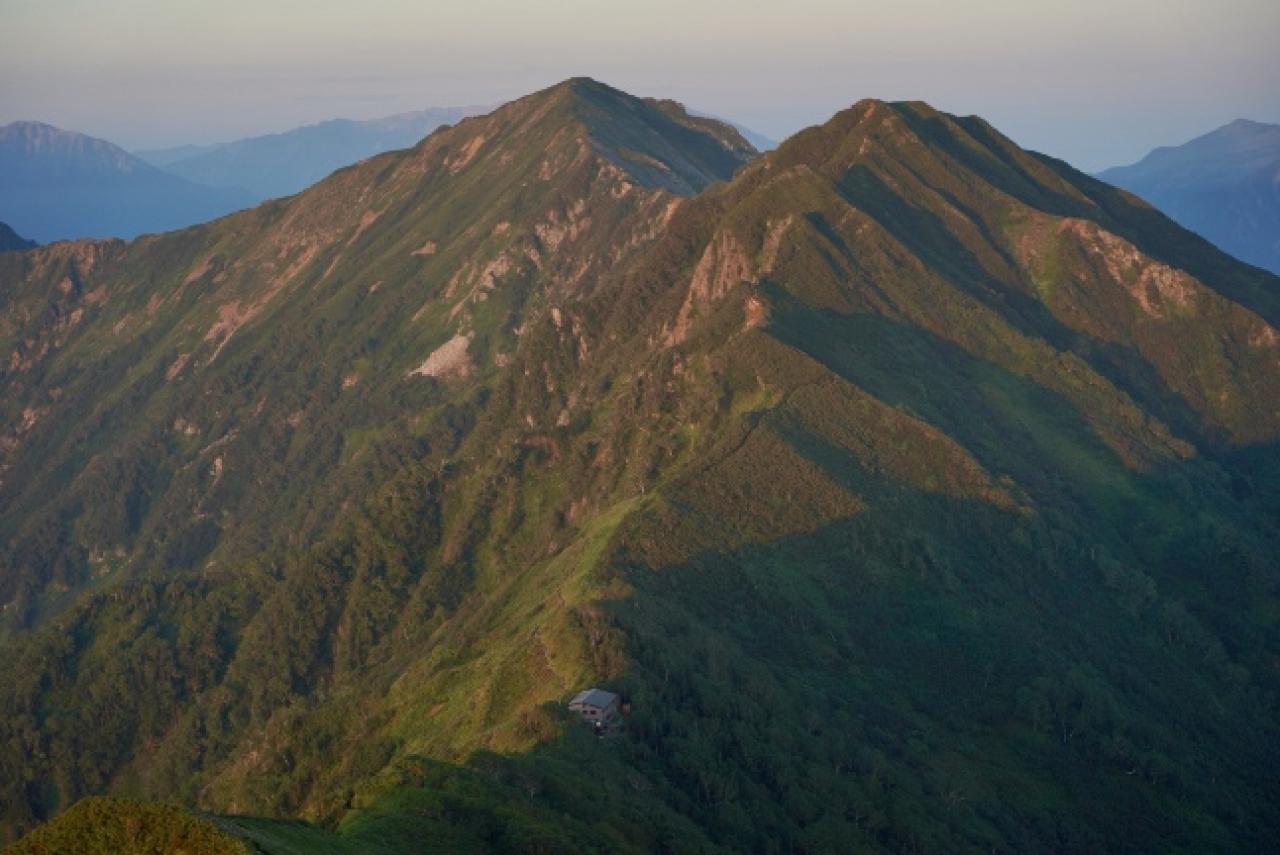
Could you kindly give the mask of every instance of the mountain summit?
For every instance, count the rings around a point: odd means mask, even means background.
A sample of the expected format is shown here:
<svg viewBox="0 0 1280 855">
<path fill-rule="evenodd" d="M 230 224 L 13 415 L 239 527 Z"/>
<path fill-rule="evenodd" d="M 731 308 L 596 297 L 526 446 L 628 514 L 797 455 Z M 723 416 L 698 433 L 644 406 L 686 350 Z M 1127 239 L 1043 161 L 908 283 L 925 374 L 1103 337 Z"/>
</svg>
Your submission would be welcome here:
<svg viewBox="0 0 1280 855">
<path fill-rule="evenodd" d="M 361 852 L 417 851 L 429 840 L 453 851 L 720 851 L 1263 850 L 1277 832 L 1280 481 L 1280 280 L 1237 262 L 1122 191 L 1016 146 L 979 118 L 949 116 L 921 103 L 861 102 L 758 156 L 730 126 L 577 78 L 340 171 L 302 194 L 183 231 L 127 243 L 87 241 L 1 255 L 0 590 L 5 631 L 0 669 L 0 822 L 19 832 L 95 792 L 160 797 L 227 814 L 308 817 L 316 826 L 227 816 L 214 828 L 271 847 Z M 626 699 L 626 725 L 597 740 L 563 706 L 592 685 Z M 93 801 L 46 828 L 43 840 L 96 823 L 139 824 L 128 803 Z"/>
</svg>

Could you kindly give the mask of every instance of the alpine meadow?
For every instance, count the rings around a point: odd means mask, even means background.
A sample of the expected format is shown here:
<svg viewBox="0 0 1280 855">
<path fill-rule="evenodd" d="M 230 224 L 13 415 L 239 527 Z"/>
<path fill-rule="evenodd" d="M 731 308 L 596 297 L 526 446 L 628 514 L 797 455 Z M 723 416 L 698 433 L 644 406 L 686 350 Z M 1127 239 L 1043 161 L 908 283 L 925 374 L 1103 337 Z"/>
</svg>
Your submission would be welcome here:
<svg viewBox="0 0 1280 855">
<path fill-rule="evenodd" d="M 345 167 L 298 193 L 174 232 L 47 243 L 0 226 L 0 326 L 0 841 L 6 853 L 825 852 L 1271 852 L 1280 836 L 1280 277 L 1233 258 L 1136 197 L 1052 157 L 1023 149 L 982 118 L 942 113 L 922 101 L 861 100 L 760 154 L 730 123 L 578 76 Z M 618 712 L 568 705 L 584 689 Z"/>
</svg>

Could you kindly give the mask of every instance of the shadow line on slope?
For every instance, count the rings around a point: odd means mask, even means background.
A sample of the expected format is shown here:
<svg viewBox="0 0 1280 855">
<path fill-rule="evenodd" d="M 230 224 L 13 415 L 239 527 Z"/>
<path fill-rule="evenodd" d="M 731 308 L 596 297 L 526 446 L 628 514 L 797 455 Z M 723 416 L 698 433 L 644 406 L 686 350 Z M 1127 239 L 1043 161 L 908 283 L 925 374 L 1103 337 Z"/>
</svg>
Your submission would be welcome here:
<svg viewBox="0 0 1280 855">
<path fill-rule="evenodd" d="M 1220 446 L 1224 438 L 1205 423 L 1184 400 L 1166 386 L 1153 365 L 1132 346 L 1101 340 L 1072 328 L 1054 316 L 1047 306 L 1024 291 L 1002 282 L 986 271 L 977 257 L 932 212 L 908 204 L 867 167 L 858 166 L 848 171 L 837 187 L 848 202 L 869 215 L 941 279 L 988 307 L 1027 338 L 1044 340 L 1057 350 L 1076 354 L 1096 371 L 1160 418 L 1179 434 Z M 1005 258 L 994 240 L 990 245 Z M 947 196 L 949 203 L 960 204 Z"/>
</svg>

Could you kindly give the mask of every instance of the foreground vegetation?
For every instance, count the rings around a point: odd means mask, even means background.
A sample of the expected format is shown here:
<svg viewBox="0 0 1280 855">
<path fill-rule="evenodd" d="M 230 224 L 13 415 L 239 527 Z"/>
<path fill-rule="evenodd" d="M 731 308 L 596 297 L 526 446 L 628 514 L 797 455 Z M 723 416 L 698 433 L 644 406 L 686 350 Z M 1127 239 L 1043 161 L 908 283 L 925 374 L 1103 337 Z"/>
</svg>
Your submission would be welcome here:
<svg viewBox="0 0 1280 855">
<path fill-rule="evenodd" d="M 51 409 L 22 438 L 8 478 L 34 471 L 37 449 L 60 464 L 6 489 L 63 497 L 28 514 L 8 503 L 11 609 L 0 678 L 0 800 L 5 828 L 17 833 L 97 792 L 169 800 L 211 811 L 218 831 L 264 851 L 926 851 L 1264 851 L 1279 831 L 1280 437 L 1277 280 L 1230 261 L 1128 196 L 1015 147 L 984 124 L 911 105 L 863 102 L 683 203 L 674 196 L 741 162 L 716 126 L 577 80 L 323 183 L 294 202 L 126 250 L 140 255 L 74 286 L 92 294 L 96 276 L 212 277 L 172 318 L 99 361 L 105 390 L 64 406 L 76 361 L 146 309 L 146 289 L 108 310 L 7 380 Z M 276 246 L 238 243 L 279 221 L 306 235 L 342 223 L 255 318 L 222 339 L 217 305 L 244 304 L 279 270 Z M 593 683 L 626 693 L 633 707 L 624 735 L 598 741 L 563 715 L 563 699 Z M 255 276 L 202 265 L 211 245 L 261 257 Z M 22 257 L 31 278 L 58 292 L 52 256 Z M 459 336 L 468 361 L 422 360 Z M 92 413 L 100 447 L 69 417 Z"/>
</svg>

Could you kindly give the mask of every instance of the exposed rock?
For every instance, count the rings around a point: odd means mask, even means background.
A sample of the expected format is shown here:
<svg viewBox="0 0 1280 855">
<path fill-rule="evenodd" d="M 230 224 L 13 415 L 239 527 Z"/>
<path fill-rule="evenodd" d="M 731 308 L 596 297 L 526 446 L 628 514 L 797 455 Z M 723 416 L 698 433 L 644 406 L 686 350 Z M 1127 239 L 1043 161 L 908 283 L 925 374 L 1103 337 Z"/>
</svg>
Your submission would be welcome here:
<svg viewBox="0 0 1280 855">
<path fill-rule="evenodd" d="M 696 312 L 706 311 L 732 288 L 740 283 L 754 280 L 750 259 L 737 238 L 731 231 L 721 230 L 707 245 L 692 276 L 686 297 L 673 326 L 666 339 L 667 346 L 672 346 L 685 340 Z"/>
<path fill-rule="evenodd" d="M 469 165 L 488 139 L 483 133 L 470 139 L 456 156 L 446 161 L 446 166 L 450 172 L 456 174 Z"/>
<path fill-rule="evenodd" d="M 167 381 L 171 381 L 181 373 L 191 358 L 191 353 L 180 353 L 167 369 L 165 375 Z"/>
<path fill-rule="evenodd" d="M 408 376 L 421 376 L 443 378 L 460 378 L 468 376 L 474 369 L 474 365 L 468 353 L 471 336 L 458 334 L 433 351 L 421 365 L 409 372 Z"/>
</svg>

